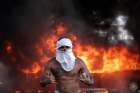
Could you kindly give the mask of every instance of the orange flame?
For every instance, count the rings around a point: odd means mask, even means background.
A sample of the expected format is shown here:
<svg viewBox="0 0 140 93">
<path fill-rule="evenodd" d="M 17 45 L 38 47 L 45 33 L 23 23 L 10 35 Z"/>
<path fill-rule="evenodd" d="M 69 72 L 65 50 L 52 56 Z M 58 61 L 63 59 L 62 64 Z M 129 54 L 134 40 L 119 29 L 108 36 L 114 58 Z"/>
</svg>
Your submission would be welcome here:
<svg viewBox="0 0 140 93">
<path fill-rule="evenodd" d="M 46 63 L 48 61 L 49 57 L 45 55 L 47 55 L 48 52 L 48 55 L 54 55 L 55 51 L 55 48 L 57 39 L 65 33 L 66 33 L 67 30 L 64 24 L 62 22 L 56 26 L 52 29 L 51 30 L 51 31 L 53 35 L 50 35 L 50 33 L 43 34 L 41 39 L 39 41 L 40 43 L 37 42 L 37 44 L 35 44 L 35 47 L 37 52 L 40 57 L 40 60 L 38 60 L 42 63 Z"/>
<path fill-rule="evenodd" d="M 45 35 L 43 36 L 48 38 L 41 38 L 39 42 L 41 42 L 36 44 L 35 44 L 34 48 L 37 50 L 38 51 L 36 51 L 39 57 L 40 57 L 39 62 L 41 63 L 45 63 L 50 59 L 46 56 L 46 52 L 49 52 L 49 54 L 54 54 L 55 52 L 55 44 L 59 36 L 60 37 L 64 32 L 65 34 L 66 30 L 65 26 L 61 21 L 61 23 L 54 27 L 54 29 L 52 29 L 52 32 L 54 35 L 43 34 Z M 26 74 L 36 74 L 42 70 L 39 64 L 38 63 L 34 63 L 33 65 L 32 63 L 32 66 L 26 69 L 22 69 L 22 72 Z"/>
<path fill-rule="evenodd" d="M 29 74 L 36 74 L 41 71 L 41 66 L 37 63 L 33 63 L 31 67 L 30 68 L 22 69 L 22 72 L 28 75 Z"/>
<path fill-rule="evenodd" d="M 99 73 L 110 72 L 126 70 L 140 70 L 140 64 L 138 62 L 139 55 L 138 54 L 134 54 L 130 52 L 126 46 L 118 46 L 110 47 L 109 49 L 103 48 L 99 48 L 95 46 L 85 45 L 87 46 L 77 45 L 75 49 L 75 53 L 77 53 L 77 54 L 85 63 L 90 71 L 90 72 L 95 73 Z"/>
<path fill-rule="evenodd" d="M 56 28 L 51 31 L 49 31 L 53 33 L 48 33 L 42 36 L 40 42 L 42 43 L 40 44 L 36 43 L 37 49 L 36 47 L 37 51 L 41 51 L 41 55 L 40 60 L 41 63 L 46 63 L 49 59 L 50 58 L 55 55 L 55 46 L 57 39 L 61 36 L 65 34 L 75 43 L 75 46 L 73 50 L 75 54 L 83 60 L 87 66 L 91 73 L 105 73 L 118 71 L 129 70 L 140 70 L 140 63 L 138 63 L 139 61 L 139 55 L 138 53 L 134 53 L 130 52 L 130 51 L 127 47 L 127 46 L 122 45 L 118 45 L 107 48 L 103 47 L 101 47 L 94 45 L 91 44 L 90 46 L 89 44 L 87 45 L 81 44 L 79 38 L 73 34 L 72 33 L 67 35 L 66 30 L 67 32 L 65 25 L 61 23 L 60 24 L 56 26 Z M 43 52 L 46 51 L 50 53 L 46 54 Z"/>
</svg>

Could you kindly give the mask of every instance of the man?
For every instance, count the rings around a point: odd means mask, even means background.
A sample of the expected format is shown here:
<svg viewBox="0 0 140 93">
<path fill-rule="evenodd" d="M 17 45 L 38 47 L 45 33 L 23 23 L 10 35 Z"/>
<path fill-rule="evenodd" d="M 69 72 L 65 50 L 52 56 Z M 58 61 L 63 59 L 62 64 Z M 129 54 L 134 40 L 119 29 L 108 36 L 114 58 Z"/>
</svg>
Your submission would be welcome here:
<svg viewBox="0 0 140 93">
<path fill-rule="evenodd" d="M 67 38 L 62 38 L 58 40 L 56 46 L 56 57 L 52 58 L 48 63 L 45 68 L 44 72 L 45 74 L 45 78 L 41 79 L 40 83 L 42 87 L 46 85 L 47 84 L 51 83 L 56 82 L 56 88 L 55 93 L 82 93 L 82 91 L 79 85 L 79 80 L 87 84 L 93 84 L 93 80 L 92 80 L 89 72 L 86 66 L 82 60 L 74 55 L 72 50 L 73 46 L 71 40 Z"/>
</svg>

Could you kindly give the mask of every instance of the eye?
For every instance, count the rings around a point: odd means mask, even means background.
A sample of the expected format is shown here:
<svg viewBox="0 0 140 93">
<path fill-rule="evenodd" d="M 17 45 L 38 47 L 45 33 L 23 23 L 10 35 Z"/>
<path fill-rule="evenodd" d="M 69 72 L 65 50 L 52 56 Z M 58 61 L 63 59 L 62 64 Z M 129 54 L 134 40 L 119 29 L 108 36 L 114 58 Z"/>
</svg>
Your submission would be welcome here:
<svg viewBox="0 0 140 93">
<path fill-rule="evenodd" d="M 67 50 L 68 49 L 71 48 L 69 46 L 65 46 Z"/>
<path fill-rule="evenodd" d="M 58 48 L 60 50 L 67 49 L 71 48 L 68 46 L 62 46 Z"/>
</svg>

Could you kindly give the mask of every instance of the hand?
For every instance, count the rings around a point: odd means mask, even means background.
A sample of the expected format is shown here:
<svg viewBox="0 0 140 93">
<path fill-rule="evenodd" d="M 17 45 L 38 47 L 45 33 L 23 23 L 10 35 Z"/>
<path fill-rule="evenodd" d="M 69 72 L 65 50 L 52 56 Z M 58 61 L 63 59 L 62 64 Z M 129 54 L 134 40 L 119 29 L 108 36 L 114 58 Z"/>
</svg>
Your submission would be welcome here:
<svg viewBox="0 0 140 93">
<path fill-rule="evenodd" d="M 43 79 L 45 80 L 40 80 L 40 85 L 41 87 L 45 87 L 47 84 L 51 84 L 51 80 Z"/>
<path fill-rule="evenodd" d="M 85 83 L 88 84 L 93 84 L 93 80 L 90 76 L 85 73 L 82 73 L 80 76 L 80 80 Z"/>
<path fill-rule="evenodd" d="M 45 87 L 47 84 L 47 82 L 43 80 L 40 80 L 40 85 L 41 87 Z"/>
</svg>

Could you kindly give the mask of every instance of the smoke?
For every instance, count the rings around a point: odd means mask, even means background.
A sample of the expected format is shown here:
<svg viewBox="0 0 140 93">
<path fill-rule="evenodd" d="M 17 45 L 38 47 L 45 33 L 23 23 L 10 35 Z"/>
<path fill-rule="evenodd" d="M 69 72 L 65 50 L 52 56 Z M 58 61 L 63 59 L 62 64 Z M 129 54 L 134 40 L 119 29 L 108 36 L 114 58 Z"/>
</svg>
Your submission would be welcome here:
<svg viewBox="0 0 140 93">
<path fill-rule="evenodd" d="M 122 42 L 127 45 L 129 46 L 130 45 L 134 45 L 134 38 L 132 34 L 130 33 L 126 27 L 127 22 L 128 18 L 128 16 L 118 14 L 115 18 L 115 19 L 112 23 L 112 28 L 116 28 L 116 30 L 114 32 L 115 34 L 110 34 L 110 36 L 108 38 L 110 43 L 115 44 L 121 42 Z M 114 31 L 110 32 L 112 33 Z"/>
<path fill-rule="evenodd" d="M 95 19 L 93 22 L 94 25 L 90 25 L 85 22 L 89 20 L 82 19 L 81 14 L 78 10 L 76 6 L 74 1 L 70 0 L 52 0 L 39 0 L 41 1 L 35 0 L 27 0 L 29 1 L 22 0 L 21 2 L 17 1 L 16 1 L 11 10 L 12 12 L 10 17 L 10 21 L 12 28 L 13 31 L 8 31 L 8 32 L 13 34 L 7 36 L 10 36 L 18 47 L 24 51 L 29 55 L 33 55 L 27 51 L 33 51 L 30 47 L 42 36 L 40 35 L 46 32 L 49 32 L 52 27 L 56 24 L 62 21 L 63 22 L 67 25 L 69 30 L 68 32 L 71 32 L 75 34 L 85 41 L 91 41 L 88 43 L 94 43 L 94 42 L 102 44 L 109 44 L 107 43 L 115 44 L 121 41 L 128 45 L 132 45 L 133 44 L 129 44 L 133 41 L 134 38 L 128 29 L 125 28 L 125 26 L 121 27 L 119 23 L 118 25 L 118 21 L 124 22 L 124 24 L 122 25 L 126 25 L 127 21 L 129 15 L 124 17 L 128 17 L 123 19 L 119 18 L 120 19 L 116 18 L 120 15 L 113 13 L 110 9 L 110 15 L 107 10 L 103 11 L 102 9 L 97 10 L 95 7 L 95 10 L 91 8 L 92 14 L 89 14 L 90 17 Z M 102 11 L 103 12 L 106 12 L 109 16 L 104 18 L 102 18 L 102 16 L 106 16 L 107 14 L 103 15 Z M 44 27 L 46 26 L 45 30 L 43 30 L 43 25 Z M 112 28 L 113 28 L 113 31 L 108 31 Z M 113 19 L 114 15 L 116 17 Z M 80 7 L 80 3 L 79 1 L 79 5 Z M 116 25 L 114 28 L 114 24 Z M 104 29 L 104 27 L 106 28 L 108 29 Z M 114 31 L 115 30 L 119 30 L 118 31 Z M 118 10 L 113 10 L 116 11 Z M 96 20 L 101 20 L 99 21 Z M 97 24 L 98 26 L 95 25 Z M 118 34 L 116 35 L 113 34 Z"/>
</svg>

